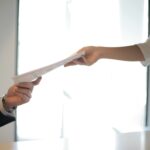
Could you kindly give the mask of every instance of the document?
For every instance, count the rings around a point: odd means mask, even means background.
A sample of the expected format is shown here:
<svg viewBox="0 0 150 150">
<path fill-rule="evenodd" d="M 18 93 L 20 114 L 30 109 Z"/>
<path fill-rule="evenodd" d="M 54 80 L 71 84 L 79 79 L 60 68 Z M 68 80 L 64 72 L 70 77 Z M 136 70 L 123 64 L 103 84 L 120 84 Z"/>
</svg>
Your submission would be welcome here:
<svg viewBox="0 0 150 150">
<path fill-rule="evenodd" d="M 33 70 L 19 75 L 13 77 L 13 81 L 16 83 L 23 82 L 30 82 L 39 77 L 57 68 L 70 62 L 76 59 L 81 58 L 84 54 L 84 52 L 79 52 L 81 53 L 77 53 L 69 57 L 64 59 L 57 62 L 44 67 Z"/>
</svg>

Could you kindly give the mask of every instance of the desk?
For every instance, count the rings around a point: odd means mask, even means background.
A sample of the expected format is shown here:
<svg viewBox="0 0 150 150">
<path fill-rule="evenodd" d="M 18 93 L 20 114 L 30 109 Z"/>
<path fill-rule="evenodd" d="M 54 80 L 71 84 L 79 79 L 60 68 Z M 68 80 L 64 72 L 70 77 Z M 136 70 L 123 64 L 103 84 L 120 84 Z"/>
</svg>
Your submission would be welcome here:
<svg viewBox="0 0 150 150">
<path fill-rule="evenodd" d="M 104 138 L 97 140 L 99 145 L 98 146 L 98 147 L 94 145 L 94 138 L 93 141 L 91 143 L 84 141 L 85 142 L 80 141 L 80 146 L 79 144 L 79 140 L 73 141 L 73 143 L 70 141 L 68 141 L 69 145 L 69 147 L 64 144 L 65 143 L 63 140 L 53 141 L 53 143 L 50 139 L 50 141 L 24 141 L 8 143 L 1 143 L 0 146 L 0 150 L 86 150 L 101 150 L 99 149 L 106 150 L 150 150 L 150 131 L 143 131 L 139 132 L 135 132 L 121 133 L 117 133 L 113 135 L 115 137 L 111 138 L 109 136 L 105 136 Z"/>
<path fill-rule="evenodd" d="M 59 141 L 55 142 L 41 141 L 19 141 L 19 142 L 3 143 L 0 144 L 0 150 L 63 150 L 63 146 L 61 141 L 57 142 Z"/>
</svg>

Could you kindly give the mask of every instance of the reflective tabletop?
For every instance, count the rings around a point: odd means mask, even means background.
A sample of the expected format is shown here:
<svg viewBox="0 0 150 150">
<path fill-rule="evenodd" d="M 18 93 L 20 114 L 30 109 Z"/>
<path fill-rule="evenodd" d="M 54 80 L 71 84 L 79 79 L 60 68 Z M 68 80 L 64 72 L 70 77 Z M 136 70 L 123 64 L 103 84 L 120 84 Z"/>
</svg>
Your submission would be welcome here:
<svg viewBox="0 0 150 150">
<path fill-rule="evenodd" d="M 76 139 L 70 140 L 72 139 L 67 139 L 49 140 L 45 140 L 27 141 L 22 141 L 6 143 L 0 143 L 0 150 L 34 150 L 32 149 L 39 150 L 84 150 L 82 149 L 91 150 L 101 150 L 99 149 L 106 150 L 150 150 L 150 130 L 137 131 L 131 132 L 120 132 L 116 130 L 112 135 L 112 133 L 109 135 L 107 134 L 102 137 L 98 139 L 91 138 L 89 141 L 82 141 L 80 138 L 75 140 Z"/>
</svg>

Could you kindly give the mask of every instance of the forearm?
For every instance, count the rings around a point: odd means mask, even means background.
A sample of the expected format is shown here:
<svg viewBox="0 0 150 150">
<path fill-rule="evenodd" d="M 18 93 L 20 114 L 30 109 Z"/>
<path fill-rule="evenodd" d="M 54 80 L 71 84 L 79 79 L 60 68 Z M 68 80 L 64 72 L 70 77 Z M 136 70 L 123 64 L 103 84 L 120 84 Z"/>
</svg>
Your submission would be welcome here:
<svg viewBox="0 0 150 150">
<path fill-rule="evenodd" d="M 145 60 L 143 55 L 139 47 L 135 45 L 133 46 L 117 47 L 97 47 L 97 49 L 99 52 L 99 56 L 100 60 L 101 58 L 112 59 L 120 60 L 129 61 L 143 61 Z"/>
</svg>

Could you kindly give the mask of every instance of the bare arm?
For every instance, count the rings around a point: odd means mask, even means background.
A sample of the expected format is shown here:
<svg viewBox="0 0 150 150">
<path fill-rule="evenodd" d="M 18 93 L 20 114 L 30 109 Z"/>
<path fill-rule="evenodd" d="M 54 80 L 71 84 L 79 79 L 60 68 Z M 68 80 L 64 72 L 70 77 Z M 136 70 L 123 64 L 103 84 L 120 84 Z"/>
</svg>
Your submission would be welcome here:
<svg viewBox="0 0 150 150">
<path fill-rule="evenodd" d="M 135 45 L 133 46 L 120 47 L 112 48 L 106 48 L 106 47 L 98 49 L 99 49 L 99 58 L 102 58 L 115 59 L 129 61 L 144 61 L 144 57 L 139 47 Z"/>
<path fill-rule="evenodd" d="M 77 52 L 84 51 L 85 53 L 85 55 L 81 58 L 71 62 L 65 65 L 66 66 L 75 65 L 79 64 L 82 65 L 88 65 L 88 66 L 93 64 L 100 59 L 113 59 L 117 60 L 132 61 L 144 61 L 144 57 L 139 47 L 135 45 L 131 46 L 119 47 L 98 47 L 92 46 L 84 47 Z"/>
</svg>

